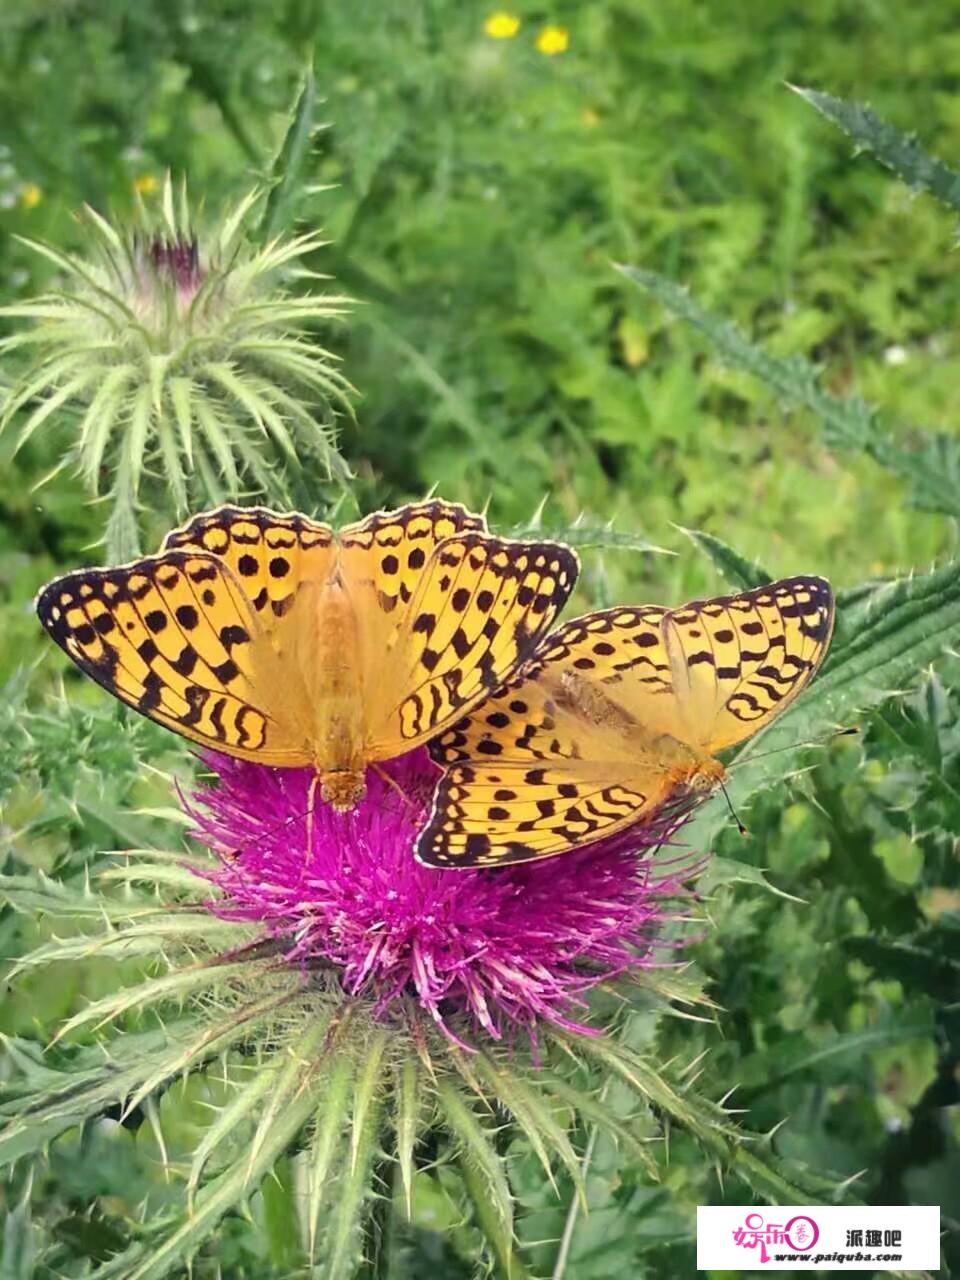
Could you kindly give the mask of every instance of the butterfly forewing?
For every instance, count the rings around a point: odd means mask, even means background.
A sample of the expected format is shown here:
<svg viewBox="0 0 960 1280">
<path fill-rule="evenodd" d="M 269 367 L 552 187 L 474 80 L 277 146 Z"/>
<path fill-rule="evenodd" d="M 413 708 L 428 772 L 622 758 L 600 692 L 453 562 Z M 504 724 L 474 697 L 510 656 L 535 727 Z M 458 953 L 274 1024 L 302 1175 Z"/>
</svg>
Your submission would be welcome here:
<svg viewBox="0 0 960 1280">
<path fill-rule="evenodd" d="M 296 513 L 280 514 L 264 508 L 224 507 L 196 516 L 165 538 L 163 551 L 185 548 L 206 551 L 216 556 L 229 567 L 265 627 L 270 629 L 273 619 L 284 616 L 293 606 L 298 587 L 305 582 L 323 583 L 333 568 L 336 553 L 333 530 Z"/>
<path fill-rule="evenodd" d="M 454 535 L 468 530 L 482 532 L 487 528 L 483 518 L 468 511 L 461 505 L 435 499 L 393 510 L 378 512 L 342 529 L 338 536 L 342 572 L 358 611 L 391 619 L 385 634 L 391 634 L 404 607 L 409 604 L 425 567 L 439 543 Z"/>
<path fill-rule="evenodd" d="M 690 741 L 713 753 L 743 741 L 789 705 L 819 667 L 830 641 L 834 618 L 834 604 L 829 584 L 817 577 L 795 577 L 732 596 L 691 603 L 668 614 L 664 626 L 679 707 Z"/>
<path fill-rule="evenodd" d="M 81 570 L 49 583 L 36 601 L 39 618 L 56 641 L 89 676 L 136 710 L 195 741 L 248 758 L 271 763 L 305 763 L 299 745 L 273 713 L 265 682 L 255 663 L 260 629 L 252 608 L 230 571 L 214 556 L 201 552 L 169 551 L 120 568 Z"/>
<path fill-rule="evenodd" d="M 573 590 L 579 566 L 575 553 L 561 544 L 525 542 L 499 538 L 477 531 L 466 531 L 438 544 L 390 641 L 385 668 L 381 658 L 378 697 L 371 722 L 371 739 L 378 757 L 394 755 L 428 739 L 510 677 L 533 652 Z"/>
</svg>

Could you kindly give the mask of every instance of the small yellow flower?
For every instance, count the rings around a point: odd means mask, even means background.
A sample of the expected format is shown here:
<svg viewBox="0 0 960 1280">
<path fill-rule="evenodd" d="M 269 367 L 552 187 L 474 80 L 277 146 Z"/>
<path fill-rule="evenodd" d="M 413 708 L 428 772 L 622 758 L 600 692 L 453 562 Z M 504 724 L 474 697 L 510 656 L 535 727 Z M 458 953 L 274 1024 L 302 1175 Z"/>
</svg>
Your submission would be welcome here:
<svg viewBox="0 0 960 1280">
<path fill-rule="evenodd" d="M 496 11 L 488 16 L 484 24 L 484 29 L 487 35 L 494 39 L 509 39 L 516 35 L 520 27 L 520 19 L 511 13 L 504 11 Z"/>
<path fill-rule="evenodd" d="M 152 175 L 147 174 L 139 176 L 135 179 L 133 184 L 136 192 L 141 195 L 151 195 L 156 191 L 159 185 L 158 179 Z"/>
<path fill-rule="evenodd" d="M 582 109 L 580 115 L 581 121 L 585 127 L 592 128 L 597 126 L 601 120 L 598 112 L 594 108 L 587 106 Z"/>
<path fill-rule="evenodd" d="M 554 56 L 565 52 L 569 45 L 569 32 L 565 27 L 550 24 L 543 27 L 536 38 L 536 48 L 543 54 L 547 56 Z"/>
<path fill-rule="evenodd" d="M 41 201 L 43 197 L 43 193 L 40 187 L 36 184 L 30 183 L 23 188 L 20 195 L 20 201 L 23 208 L 29 210 L 35 208 Z"/>
</svg>

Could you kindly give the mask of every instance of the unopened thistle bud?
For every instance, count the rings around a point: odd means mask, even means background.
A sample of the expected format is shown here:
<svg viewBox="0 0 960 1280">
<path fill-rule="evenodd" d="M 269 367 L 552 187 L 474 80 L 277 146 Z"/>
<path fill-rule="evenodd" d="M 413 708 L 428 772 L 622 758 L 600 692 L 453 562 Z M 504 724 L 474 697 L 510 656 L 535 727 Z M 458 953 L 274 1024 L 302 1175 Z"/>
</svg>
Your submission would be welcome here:
<svg viewBox="0 0 960 1280">
<path fill-rule="evenodd" d="M 195 233 L 184 189 L 176 202 L 169 178 L 163 189 L 159 219 L 132 230 L 118 228 L 90 208 L 84 214 L 90 245 L 81 256 L 42 243 L 26 242 L 59 270 L 56 285 L 40 296 L 0 309 L 0 315 L 31 326 L 0 341 L 12 388 L 0 417 L 0 429 L 20 417 L 19 448 L 42 427 L 52 427 L 72 412 L 75 428 L 70 448 L 90 493 L 111 490 L 115 502 L 106 537 L 111 558 L 124 559 L 138 551 L 136 508 L 143 480 L 157 479 L 154 506 L 164 507 L 167 494 L 178 517 L 190 506 L 222 502 L 251 487 L 277 503 L 288 499 L 284 473 L 314 464 L 325 479 L 346 476 L 346 467 L 335 447 L 334 410 L 348 408 L 349 384 L 337 368 L 337 357 L 314 340 L 314 327 L 344 313 L 348 299 L 328 293 L 288 291 L 291 279 L 325 280 L 302 262 L 325 243 L 315 231 L 257 244 L 245 230 L 259 198 L 253 192 L 208 232 Z"/>
</svg>

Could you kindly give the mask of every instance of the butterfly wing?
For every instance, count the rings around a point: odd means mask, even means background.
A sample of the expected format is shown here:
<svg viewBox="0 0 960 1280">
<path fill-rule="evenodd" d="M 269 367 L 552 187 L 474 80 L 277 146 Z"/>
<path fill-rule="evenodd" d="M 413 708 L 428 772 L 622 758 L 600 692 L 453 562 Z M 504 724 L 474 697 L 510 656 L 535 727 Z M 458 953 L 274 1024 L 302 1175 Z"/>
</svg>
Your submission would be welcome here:
<svg viewBox="0 0 960 1280">
<path fill-rule="evenodd" d="M 478 518 L 444 503 L 429 503 L 377 517 L 342 535 L 342 574 L 359 620 L 361 661 L 368 722 L 367 759 L 388 759 L 424 742 L 509 677 L 532 652 L 566 602 L 577 578 L 578 562 L 574 552 L 559 544 L 516 541 L 488 535 Z"/>
<path fill-rule="evenodd" d="M 119 568 L 79 570 L 53 581 L 41 590 L 35 605 L 41 621 L 56 642 L 87 675 L 137 711 L 197 743 L 244 758 L 275 765 L 308 764 L 299 727 L 289 722 L 271 694 L 285 685 L 270 665 L 272 652 L 260 620 L 233 573 L 216 555 L 173 549 Z"/>
<path fill-rule="evenodd" d="M 299 588 L 305 583 L 324 583 L 335 565 L 336 547 L 332 529 L 297 513 L 281 514 L 260 507 L 246 508 L 225 506 L 192 518 L 183 526 L 167 535 L 162 551 L 188 549 L 214 554 L 231 570 L 264 627 L 271 631 L 275 619 L 283 617 L 292 608 Z"/>
<path fill-rule="evenodd" d="M 662 635 L 663 608 L 618 608 L 576 619 L 557 629 L 512 683 L 430 743 L 431 757 L 446 770 L 436 788 L 432 813 L 418 840 L 417 858 L 428 865 L 465 868 L 481 865 L 502 865 L 556 855 L 615 832 L 661 807 L 671 794 L 668 779 L 651 750 L 640 751 L 635 740 L 636 720 L 623 704 L 623 693 L 631 684 L 639 687 L 660 720 L 676 714 L 668 658 Z"/>
<path fill-rule="evenodd" d="M 366 619 L 368 632 L 378 631 L 385 640 L 394 632 L 399 614 L 411 601 L 425 567 L 439 544 L 447 538 L 468 531 L 486 532 L 485 520 L 459 504 L 433 499 L 388 511 L 379 511 L 339 531 L 340 561 L 343 577 L 356 608 Z"/>
<path fill-rule="evenodd" d="M 752 736 L 786 708 L 813 677 L 825 656 L 833 629 L 835 610 L 830 585 L 821 578 L 807 576 L 784 579 L 741 594 L 691 603 L 667 614 L 663 628 L 678 708 L 687 740 L 712 754 Z"/>
<path fill-rule="evenodd" d="M 431 865 L 463 867 L 509 863 L 553 855 L 617 832 L 661 808 L 677 793 L 671 769 L 745 739 L 780 713 L 813 677 L 826 651 L 833 623 L 833 601 L 828 584 L 817 578 L 796 578 L 740 595 L 696 602 L 673 611 L 652 607 L 612 609 L 588 615 L 559 628 L 513 684 L 438 737 L 430 752 L 446 771 L 436 790 L 432 813 L 418 840 L 417 858 Z"/>
</svg>

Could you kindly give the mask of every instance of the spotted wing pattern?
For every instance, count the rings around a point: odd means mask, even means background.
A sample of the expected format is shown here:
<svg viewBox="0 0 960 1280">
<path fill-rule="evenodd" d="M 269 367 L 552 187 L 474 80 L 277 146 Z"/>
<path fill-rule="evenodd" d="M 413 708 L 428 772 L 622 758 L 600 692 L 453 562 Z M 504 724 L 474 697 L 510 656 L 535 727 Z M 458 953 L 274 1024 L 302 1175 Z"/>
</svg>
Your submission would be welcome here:
<svg viewBox="0 0 960 1280">
<path fill-rule="evenodd" d="M 575 552 L 557 543 L 513 541 L 471 529 L 438 542 L 385 646 L 369 650 L 370 724 L 372 758 L 388 758 L 427 740 L 512 675 L 546 634 L 574 587 L 579 566 Z"/>
<path fill-rule="evenodd" d="M 393 617 L 385 635 L 392 634 L 396 621 L 396 610 L 409 604 L 424 569 L 440 542 L 454 535 L 468 531 L 486 532 L 485 520 L 462 506 L 435 499 L 389 511 L 380 511 L 342 529 L 338 535 L 342 572 L 357 609 Z"/>
<path fill-rule="evenodd" d="M 272 618 L 282 617 L 292 608 L 299 585 L 305 582 L 323 582 L 330 573 L 336 552 L 332 528 L 296 513 L 280 514 L 260 507 L 246 508 L 226 506 L 194 517 L 165 538 L 162 550 L 188 549 L 207 552 L 216 556 L 230 568 L 264 625 L 269 628 Z"/>
<path fill-rule="evenodd" d="M 664 631 L 678 700 L 692 741 L 713 753 L 746 739 L 792 702 L 821 663 L 833 631 L 834 607 L 830 586 L 823 579 L 805 576 L 787 579 L 738 595 L 696 602 L 670 612 Z"/>
<path fill-rule="evenodd" d="M 306 764 L 303 742 L 269 700 L 270 688 L 282 689 L 282 681 L 263 678 L 263 633 L 250 602 L 225 564 L 208 552 L 171 550 L 120 568 L 80 570 L 53 581 L 37 596 L 37 612 L 45 628 L 85 673 L 136 710 L 199 743 L 270 764 Z"/>
<path fill-rule="evenodd" d="M 817 578 L 795 578 L 735 596 L 695 602 L 673 611 L 652 607 L 611 609 L 576 619 L 556 631 L 512 683 L 434 740 L 430 754 L 445 768 L 430 817 L 418 840 L 418 858 L 430 865 L 456 867 L 505 864 L 558 854 L 635 824 L 684 794 L 678 779 L 713 775 L 712 753 L 747 738 L 782 711 L 812 677 L 825 654 L 832 628 L 833 606 L 829 585 Z"/>
</svg>

